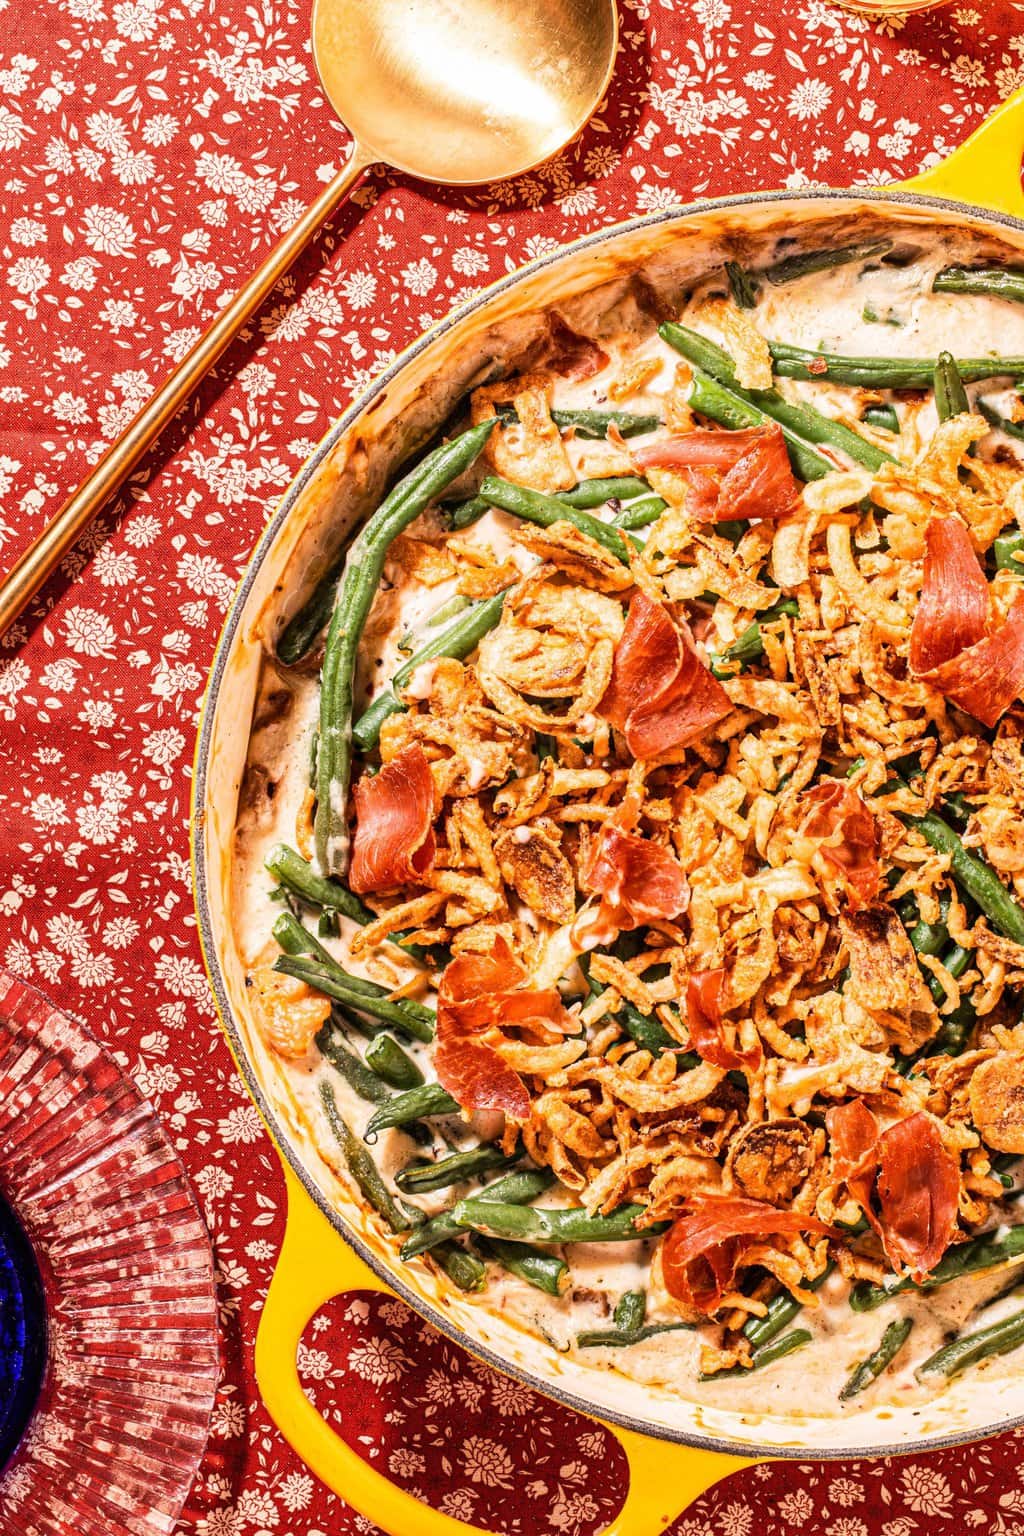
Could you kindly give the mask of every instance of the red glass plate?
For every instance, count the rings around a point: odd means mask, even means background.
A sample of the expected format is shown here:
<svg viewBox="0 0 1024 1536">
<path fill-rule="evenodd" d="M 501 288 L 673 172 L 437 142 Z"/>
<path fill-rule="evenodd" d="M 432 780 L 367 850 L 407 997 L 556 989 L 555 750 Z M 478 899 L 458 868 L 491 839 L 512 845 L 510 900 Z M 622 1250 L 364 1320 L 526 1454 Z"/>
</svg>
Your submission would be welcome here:
<svg viewBox="0 0 1024 1536">
<path fill-rule="evenodd" d="M 91 1036 L 24 983 L 0 969 L 0 1194 L 15 1211 L 35 1252 L 45 1293 L 48 1351 L 42 1393 L 18 1450 L 0 1477 L 0 1536 L 169 1536 L 185 1503 L 204 1449 L 219 1372 L 219 1345 L 213 1263 L 209 1239 L 179 1161 L 151 1108 Z"/>
</svg>

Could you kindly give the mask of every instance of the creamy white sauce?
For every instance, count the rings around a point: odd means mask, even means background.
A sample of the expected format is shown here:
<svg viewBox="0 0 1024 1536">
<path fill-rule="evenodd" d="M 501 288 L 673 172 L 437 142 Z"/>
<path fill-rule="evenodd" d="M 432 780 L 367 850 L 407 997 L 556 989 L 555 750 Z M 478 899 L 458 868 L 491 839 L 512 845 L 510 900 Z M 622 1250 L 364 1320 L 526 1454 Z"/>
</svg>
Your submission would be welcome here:
<svg viewBox="0 0 1024 1536">
<path fill-rule="evenodd" d="M 792 1326 L 810 1329 L 815 1342 L 775 1366 L 738 1378 L 697 1385 L 699 1332 L 669 1332 L 628 1348 L 594 1348 L 580 1352 L 595 1369 L 624 1373 L 642 1383 L 670 1383 L 683 1396 L 748 1413 L 807 1414 L 834 1415 L 873 1403 L 922 1403 L 942 1389 L 916 1382 L 914 1368 L 1009 1284 L 1005 1270 L 950 1284 L 925 1295 L 902 1295 L 865 1314 L 850 1309 L 846 1284 L 835 1274 Z M 763 283 L 754 320 L 765 336 L 811 349 L 901 356 L 930 355 L 950 347 L 962 355 L 1024 354 L 1024 308 L 996 300 L 930 294 L 932 274 L 963 254 L 954 243 L 923 252 L 909 268 L 882 267 L 864 274 L 855 263 L 775 288 Z M 269 932 L 278 911 L 262 861 L 274 842 L 295 843 L 295 820 L 306 793 L 310 744 L 316 721 L 317 691 L 314 679 L 292 672 L 285 683 L 295 697 L 286 718 L 253 736 L 249 766 L 260 765 L 276 787 L 271 799 L 261 793 L 240 818 L 235 875 L 235 922 L 245 964 L 269 963 L 278 953 Z M 554 1300 L 495 1267 L 478 1307 L 512 1316 L 562 1351 L 571 1351 L 579 1331 L 610 1327 L 612 1307 L 624 1291 L 649 1288 L 648 1260 L 654 1244 L 650 1242 L 569 1247 L 572 1288 Z M 407 659 L 396 644 L 406 630 L 420 626 L 457 591 L 453 580 L 430 589 L 402 582 L 387 598 L 387 625 L 373 624 L 361 659 L 362 703 Z M 559 407 L 608 406 L 607 390 L 624 356 L 654 356 L 663 364 L 646 387 L 617 408 L 656 413 L 680 359 L 651 329 L 645 335 L 622 336 L 607 369 L 587 381 L 559 381 L 555 402 Z M 372 1111 L 313 1050 L 304 1063 L 280 1063 L 326 1161 L 340 1170 L 338 1150 L 322 1113 L 317 1084 L 328 1074 L 344 1117 L 361 1136 Z M 844 1411 L 837 1394 L 854 1367 L 876 1347 L 888 1323 L 901 1314 L 913 1317 L 913 1333 L 895 1366 Z M 392 949 L 362 960 L 349 954 L 350 924 L 322 943 L 351 971 L 396 986 L 411 973 Z M 516 520 L 493 510 L 460 537 L 489 546 L 499 561 L 509 554 L 523 572 L 536 562 L 513 538 Z M 383 1132 L 372 1151 L 394 1194 L 393 1174 L 413 1156 L 431 1155 L 399 1130 Z M 850 405 L 850 392 L 828 384 L 781 381 L 785 393 L 835 415 Z M 456 1116 L 432 1122 L 435 1152 L 476 1144 L 475 1130 Z M 719 268 L 693 294 L 680 318 L 707 331 L 697 316 L 703 297 L 723 289 Z M 466 1184 L 417 1198 L 429 1216 L 478 1186 Z M 1007 414 L 1016 397 L 1002 385 L 990 381 L 971 388 Z M 419 667 L 409 688 L 416 698 L 429 697 L 434 668 Z M 978 1327 L 1022 1305 L 1020 1296 L 993 1302 Z M 403 1046 L 431 1077 L 429 1048 L 402 1039 Z M 671 1307 L 650 1297 L 647 1322 L 673 1321 Z M 575 468 L 595 444 L 575 439 L 567 447 Z M 270 661 L 262 684 L 264 697 L 283 683 Z M 809 1069 L 786 1065 L 782 1076 L 790 1082 Z M 990 1362 L 985 1367 L 997 1380 L 1006 1363 Z M 1024 1214 L 1007 1203 L 1007 1221 Z M 573 1203 L 545 1196 L 539 1204 Z M 866 304 L 880 319 L 865 319 Z"/>
</svg>

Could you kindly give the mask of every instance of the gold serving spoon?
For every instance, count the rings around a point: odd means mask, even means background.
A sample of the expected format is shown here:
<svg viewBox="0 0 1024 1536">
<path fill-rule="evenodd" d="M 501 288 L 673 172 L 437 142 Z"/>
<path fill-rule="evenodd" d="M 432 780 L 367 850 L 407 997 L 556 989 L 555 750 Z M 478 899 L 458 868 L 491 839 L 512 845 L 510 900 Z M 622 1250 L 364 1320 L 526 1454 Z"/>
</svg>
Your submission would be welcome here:
<svg viewBox="0 0 1024 1536">
<path fill-rule="evenodd" d="M 611 77 L 617 40 L 616 0 L 315 0 L 312 22 L 314 56 L 324 91 L 355 139 L 347 163 L 220 314 L 0 583 L 0 635 L 8 628 L 103 505 L 119 487 L 314 234 L 370 166 L 383 162 L 419 178 L 456 185 L 470 185 L 507 179 L 539 165 L 578 134 L 600 102 Z"/>
</svg>

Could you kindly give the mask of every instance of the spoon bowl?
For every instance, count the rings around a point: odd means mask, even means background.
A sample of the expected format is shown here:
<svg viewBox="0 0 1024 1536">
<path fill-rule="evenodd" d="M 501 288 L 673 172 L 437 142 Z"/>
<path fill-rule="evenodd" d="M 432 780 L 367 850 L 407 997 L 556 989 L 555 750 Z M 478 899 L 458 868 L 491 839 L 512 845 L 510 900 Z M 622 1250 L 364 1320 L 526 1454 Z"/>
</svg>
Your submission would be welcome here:
<svg viewBox="0 0 1024 1536">
<path fill-rule="evenodd" d="M 106 501 L 118 489 L 325 220 L 333 214 L 369 166 L 383 161 L 418 178 L 458 185 L 504 180 L 542 163 L 580 131 L 600 101 L 611 77 L 617 41 L 616 0 L 314 0 L 312 45 L 325 94 L 355 139 L 345 164 L 259 266 L 0 581 L 0 636 L 11 625 Z"/>
<path fill-rule="evenodd" d="M 616 0 L 315 0 L 312 25 L 314 60 L 327 97 L 352 134 L 363 160 L 384 162 L 418 178 L 457 185 L 503 180 L 541 164 L 578 133 L 600 102 L 611 77 L 617 41 Z"/>
</svg>

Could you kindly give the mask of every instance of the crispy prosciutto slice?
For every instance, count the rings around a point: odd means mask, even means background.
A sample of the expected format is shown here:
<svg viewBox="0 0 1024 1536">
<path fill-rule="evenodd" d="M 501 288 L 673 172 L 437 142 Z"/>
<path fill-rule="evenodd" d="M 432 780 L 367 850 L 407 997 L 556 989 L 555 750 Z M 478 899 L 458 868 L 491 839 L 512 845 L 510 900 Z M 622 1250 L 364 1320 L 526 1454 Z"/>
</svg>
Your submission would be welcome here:
<svg viewBox="0 0 1024 1536">
<path fill-rule="evenodd" d="M 997 630 L 925 674 L 926 680 L 960 708 L 992 729 L 1024 690 L 1024 593 L 1017 593 L 1005 620 Z"/>
<path fill-rule="evenodd" d="M 700 488 L 698 496 L 687 500 L 687 509 L 704 521 L 763 519 L 770 520 L 788 516 L 794 509 L 800 489 L 792 473 L 783 433 L 776 423 L 733 431 L 696 430 L 690 433 L 668 437 L 633 451 L 634 462 L 641 468 L 665 468 L 685 471 Z M 708 493 L 709 469 L 719 472 L 717 495 L 713 500 Z"/>
<path fill-rule="evenodd" d="M 896 1122 L 879 1134 L 876 1118 L 862 1100 L 853 1100 L 829 1110 L 826 1116 L 835 1173 L 847 1186 L 880 1238 L 890 1261 L 897 1270 L 907 1270 L 920 1281 L 934 1268 L 948 1247 L 956 1231 L 960 1189 L 959 1160 L 945 1147 L 936 1121 L 923 1110 Z"/>
<path fill-rule="evenodd" d="M 504 1031 L 513 1028 L 550 1039 L 552 1032 L 563 1034 L 576 1028 L 555 989 L 528 989 L 526 972 L 500 936 L 488 954 L 466 953 L 455 958 L 444 971 L 438 990 L 437 1027 L 434 1061 L 439 1080 L 466 1111 L 500 1110 L 511 1120 L 523 1124 L 530 1116 L 530 1097 L 520 1075 L 504 1063 L 499 1049 Z"/>
<path fill-rule="evenodd" d="M 843 882 L 853 908 L 868 904 L 878 892 L 881 876 L 879 861 L 879 834 L 874 818 L 859 793 L 848 784 L 840 780 L 825 779 L 814 786 L 805 797 L 810 806 L 799 829 L 803 837 L 821 840 L 817 855 L 829 871 L 836 873 Z"/>
<path fill-rule="evenodd" d="M 988 629 L 990 607 L 987 583 L 971 544 L 966 525 L 957 517 L 933 518 L 926 529 L 922 588 L 911 631 L 909 657 L 912 670 L 921 675 L 949 660 L 984 637 Z"/>
<path fill-rule="evenodd" d="M 686 1308 L 695 1313 L 712 1316 L 730 1290 L 746 1249 L 776 1237 L 807 1233 L 832 1234 L 832 1230 L 812 1216 L 778 1209 L 765 1202 L 742 1197 L 708 1195 L 694 1197 L 663 1238 L 661 1253 L 664 1282 L 669 1293 Z"/>
<path fill-rule="evenodd" d="M 386 891 L 420 880 L 433 863 L 436 845 L 433 824 L 436 812 L 435 787 L 428 760 L 420 745 L 411 743 L 374 776 L 363 776 L 353 787 L 356 821 L 350 876 L 351 889 L 359 894 Z"/>
<path fill-rule="evenodd" d="M 760 1058 L 760 1049 L 753 1052 L 741 1052 L 728 1042 L 722 1010 L 722 996 L 726 974 L 722 967 L 709 971 L 692 973 L 688 980 L 686 996 L 686 1013 L 691 1045 L 703 1061 L 727 1071 L 738 1070 L 754 1065 Z"/>
<path fill-rule="evenodd" d="M 869 1208 L 877 1167 L 878 1122 L 862 1098 L 846 1101 L 826 1111 L 826 1126 L 828 1131 L 833 1172 L 837 1180 L 846 1184 L 851 1194 L 866 1212 Z"/>
<path fill-rule="evenodd" d="M 1024 594 L 1018 592 L 1004 622 L 994 629 L 988 587 L 972 547 L 967 527 L 956 517 L 933 519 L 927 529 L 921 598 L 911 632 L 909 657 L 911 670 L 957 706 L 991 728 L 1024 690 Z"/>
<path fill-rule="evenodd" d="M 602 829 L 582 876 L 582 885 L 602 899 L 599 921 L 603 928 L 626 930 L 660 919 L 671 920 L 685 912 L 689 899 L 689 885 L 684 869 L 666 848 L 644 837 L 624 831 L 610 823 Z"/>
<path fill-rule="evenodd" d="M 700 737 L 733 710 L 726 691 L 700 660 L 687 627 L 676 627 L 665 608 L 638 589 L 632 598 L 623 632 L 616 648 L 610 682 L 598 709 L 624 735 L 630 751 L 635 758 L 652 758 L 684 746 Z"/>
<path fill-rule="evenodd" d="M 879 1139 L 880 1168 L 876 1187 L 880 1205 L 880 1228 L 886 1250 L 892 1262 L 906 1266 L 917 1279 L 931 1271 L 947 1249 L 956 1229 L 960 1188 L 959 1162 L 946 1148 L 935 1120 L 921 1111 L 889 1127 Z"/>
</svg>

